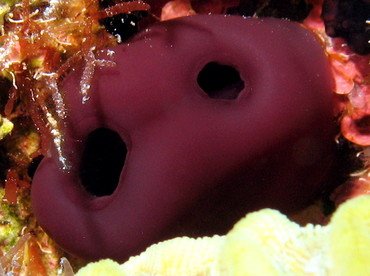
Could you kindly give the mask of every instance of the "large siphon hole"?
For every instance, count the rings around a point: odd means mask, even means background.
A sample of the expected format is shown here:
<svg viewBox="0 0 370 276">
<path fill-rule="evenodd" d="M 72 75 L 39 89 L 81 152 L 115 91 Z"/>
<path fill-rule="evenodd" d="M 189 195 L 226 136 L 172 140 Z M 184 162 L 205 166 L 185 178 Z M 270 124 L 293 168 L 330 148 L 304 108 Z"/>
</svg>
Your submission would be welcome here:
<svg viewBox="0 0 370 276">
<path fill-rule="evenodd" d="M 211 98 L 218 99 L 225 99 L 229 100 L 236 99 L 240 93 L 244 88 L 244 83 L 240 76 L 240 74 L 233 66 L 224 65 L 214 62 L 209 62 L 199 73 L 197 79 L 198 84 L 203 91 Z"/>
<path fill-rule="evenodd" d="M 121 172 L 124 165 L 127 153 L 127 147 L 121 138 L 118 133 L 106 128 L 98 128 L 88 135 L 82 157 L 79 171 L 82 184 L 89 193 L 97 197 L 111 195 L 115 190 L 118 185 Z"/>
</svg>

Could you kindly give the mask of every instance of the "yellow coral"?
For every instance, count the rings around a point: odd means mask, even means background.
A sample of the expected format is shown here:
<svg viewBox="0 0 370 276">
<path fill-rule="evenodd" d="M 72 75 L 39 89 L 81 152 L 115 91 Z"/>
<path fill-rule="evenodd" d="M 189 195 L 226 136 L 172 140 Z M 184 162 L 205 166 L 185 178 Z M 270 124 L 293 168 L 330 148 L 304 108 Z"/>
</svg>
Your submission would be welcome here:
<svg viewBox="0 0 370 276">
<path fill-rule="evenodd" d="M 79 271 L 77 275 L 82 276 L 102 276 L 106 275 L 113 276 L 119 276 L 126 275 L 123 270 L 121 266 L 117 263 L 111 260 L 107 259 L 95 263 L 91 263 L 79 270 Z"/>
<path fill-rule="evenodd" d="M 262 211 L 250 214 L 236 224 L 232 230 L 226 237 L 226 241 L 221 252 L 220 259 L 220 263 L 222 275 L 326 275 L 319 273 L 313 273 L 323 269 L 322 265 L 318 267 L 316 257 L 320 256 L 320 264 L 324 264 L 325 261 L 323 252 L 326 246 L 322 246 L 322 241 L 325 240 L 327 232 L 325 227 L 308 225 L 305 227 L 301 227 L 297 224 L 290 221 L 282 214 L 274 210 L 267 209 Z"/>
<path fill-rule="evenodd" d="M 1 140 L 7 135 L 11 132 L 14 126 L 12 122 L 6 118 L 3 118 L 0 114 L 0 140 Z"/>
<path fill-rule="evenodd" d="M 122 265 L 124 270 L 127 275 L 159 275 L 163 276 L 182 275 L 215 275 L 220 247 L 224 240 L 224 237 L 214 236 L 195 239 L 185 237 L 177 238 L 156 244 L 148 248 L 145 252 L 138 256 L 132 258 L 127 262 Z"/>
<path fill-rule="evenodd" d="M 344 203 L 334 215 L 331 222 L 331 232 L 328 241 L 331 251 L 332 263 L 334 264 L 331 268 L 331 275 L 341 276 L 347 275 L 366 276 L 370 275 L 370 195 L 366 195 L 355 198 Z"/>
<path fill-rule="evenodd" d="M 304 227 L 299 226 L 277 211 L 269 209 L 263 210 L 249 214 L 235 225 L 233 229 L 225 236 L 217 236 L 194 239 L 186 237 L 172 239 L 153 245 L 140 255 L 132 258 L 122 265 L 106 260 L 89 265 L 78 272 L 76 276 L 93 275 L 192 275 L 203 276 L 210 275 L 214 276 L 221 275 L 262 275 L 266 276 L 279 275 L 313 275 L 322 276 L 353 275 L 360 276 L 370 275 L 370 196 L 363 196 L 347 201 L 337 210 L 328 226 L 314 226 L 310 224 Z"/>
</svg>

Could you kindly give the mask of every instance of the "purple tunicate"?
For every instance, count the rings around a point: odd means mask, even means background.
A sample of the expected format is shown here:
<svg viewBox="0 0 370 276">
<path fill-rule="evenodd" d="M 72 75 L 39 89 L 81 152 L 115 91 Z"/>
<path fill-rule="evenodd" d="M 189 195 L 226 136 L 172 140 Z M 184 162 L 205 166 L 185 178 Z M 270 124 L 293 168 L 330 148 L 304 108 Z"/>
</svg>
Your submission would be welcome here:
<svg viewBox="0 0 370 276">
<path fill-rule="evenodd" d="M 332 79 L 323 49 L 314 34 L 296 23 L 270 18 L 262 19 L 215 15 L 208 15 L 177 19 L 153 25 L 133 38 L 130 42 L 111 49 L 116 66 L 97 68 L 89 93 L 90 99 L 83 105 L 79 94 L 81 70 L 77 69 L 68 75 L 62 85 L 68 109 L 68 128 L 65 139 L 72 169 L 68 172 L 59 169 L 58 156 L 54 155 L 44 159 L 36 172 L 32 188 L 32 203 L 34 212 L 41 226 L 62 247 L 70 253 L 89 260 L 108 258 L 123 261 L 155 242 L 177 235 L 200 235 L 225 232 L 247 212 L 266 207 L 277 208 L 285 212 L 296 210 L 309 204 L 323 188 L 331 174 L 334 157 L 334 126 L 332 118 Z M 96 172 L 84 164 L 104 155 L 104 147 L 111 148 L 110 142 L 95 144 L 89 139 L 102 129 L 112 134 L 112 140 L 120 140 L 125 150 L 112 150 L 122 157 L 123 171 L 118 167 L 117 185 L 104 193 L 108 180 L 92 185 L 88 176 Z M 103 149 L 96 157 L 85 157 L 90 147 Z M 94 185 L 102 187 L 102 192 L 94 194 Z M 101 53 L 99 59 L 108 58 Z"/>
</svg>

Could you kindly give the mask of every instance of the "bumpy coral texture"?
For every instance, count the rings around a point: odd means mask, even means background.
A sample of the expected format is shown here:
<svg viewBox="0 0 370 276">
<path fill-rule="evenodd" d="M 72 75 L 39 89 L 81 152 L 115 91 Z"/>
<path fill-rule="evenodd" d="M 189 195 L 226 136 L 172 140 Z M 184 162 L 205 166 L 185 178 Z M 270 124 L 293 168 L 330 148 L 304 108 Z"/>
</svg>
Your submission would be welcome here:
<svg viewBox="0 0 370 276">
<path fill-rule="evenodd" d="M 156 275 L 160 276 L 181 275 L 215 276 L 220 275 L 234 275 L 238 276 L 261 275 L 267 276 L 306 275 L 335 276 L 356 275 L 369 275 L 370 269 L 370 234 L 370 196 L 360 196 L 345 203 L 335 212 L 328 226 L 316 226 L 309 224 L 304 227 L 299 226 L 277 211 L 270 209 L 266 209 L 249 214 L 238 222 L 226 236 L 218 236 L 193 239 L 186 237 L 173 239 L 150 246 L 145 252 L 121 265 L 110 260 L 105 260 L 90 264 L 79 271 L 75 276 L 126 275 Z"/>
</svg>

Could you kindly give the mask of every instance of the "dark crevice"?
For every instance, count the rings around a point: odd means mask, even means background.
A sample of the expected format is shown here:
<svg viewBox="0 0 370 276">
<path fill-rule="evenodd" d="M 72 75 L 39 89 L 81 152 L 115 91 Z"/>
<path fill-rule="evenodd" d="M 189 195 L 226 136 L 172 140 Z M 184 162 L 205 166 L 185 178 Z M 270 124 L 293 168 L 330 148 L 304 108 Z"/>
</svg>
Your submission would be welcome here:
<svg viewBox="0 0 370 276">
<path fill-rule="evenodd" d="M 106 128 L 98 128 L 89 134 L 86 140 L 79 171 L 82 184 L 89 193 L 97 197 L 110 195 L 114 192 L 118 185 L 120 175 L 124 165 L 127 153 L 127 148 L 124 142 L 121 138 L 118 133 Z"/>
<path fill-rule="evenodd" d="M 332 37 L 342 37 L 346 42 L 351 50 L 360 55 L 366 55 L 370 53 L 370 30 L 368 22 L 370 18 L 370 0 L 326 0 L 323 2 L 321 18 L 323 19 L 325 26 L 325 32 Z"/>
<path fill-rule="evenodd" d="M 35 157 L 31 162 L 28 168 L 28 174 L 32 179 L 39 165 L 44 157 L 43 155 L 38 155 L 40 156 Z"/>
<path fill-rule="evenodd" d="M 288 19 L 294 21 L 302 22 L 309 14 L 313 7 L 308 0 L 247 0 L 241 0 L 238 5 L 228 8 L 227 13 L 228 14 L 240 15 L 248 17 L 248 16 L 263 17 L 273 17 L 277 18 Z"/>
<path fill-rule="evenodd" d="M 111 17 L 104 18 L 99 21 L 104 26 L 106 30 L 117 38 L 118 43 L 124 42 L 130 38 L 139 31 L 139 27 L 138 26 L 140 21 L 147 16 L 147 11 L 133 11 L 126 14 L 118 14 Z M 117 2 L 113 0 L 100 0 L 99 2 L 101 9 L 108 8 L 114 6 Z M 122 2 L 130 2 L 134 0 L 125 0 Z"/>
<path fill-rule="evenodd" d="M 211 98 L 218 99 L 223 99 L 232 100 L 237 98 L 240 93 L 244 88 L 244 83 L 240 76 L 240 74 L 233 66 L 223 65 L 215 62 L 211 62 L 206 64 L 203 69 L 199 73 L 197 79 L 198 84 L 203 91 Z"/>
</svg>

